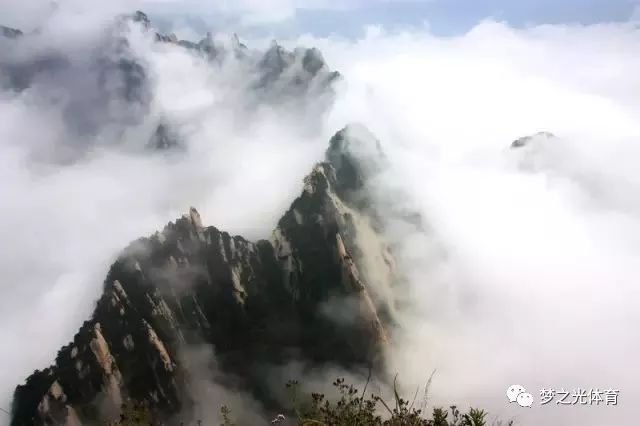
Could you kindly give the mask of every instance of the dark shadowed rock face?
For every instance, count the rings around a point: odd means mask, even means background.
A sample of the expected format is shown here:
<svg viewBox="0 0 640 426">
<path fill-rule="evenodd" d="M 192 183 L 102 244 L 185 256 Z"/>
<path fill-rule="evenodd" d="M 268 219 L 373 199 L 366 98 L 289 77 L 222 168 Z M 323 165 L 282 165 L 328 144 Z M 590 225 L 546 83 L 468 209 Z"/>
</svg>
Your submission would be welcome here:
<svg viewBox="0 0 640 426">
<path fill-rule="evenodd" d="M 345 197 L 350 197 L 349 192 L 359 191 L 365 184 L 367 177 L 378 172 L 385 167 L 386 160 L 379 142 L 363 125 L 351 125 L 335 134 L 330 141 L 330 145 L 327 151 L 327 159 L 334 167 L 336 174 L 336 182 L 338 192 Z"/>
<path fill-rule="evenodd" d="M 13 39 L 17 38 L 23 35 L 23 32 L 17 29 L 12 28 L 3 26 L 0 25 L 0 36 L 8 38 Z"/>
<path fill-rule="evenodd" d="M 346 131 L 337 135 L 327 153 L 327 161 L 317 165 L 305 180 L 303 191 L 280 220 L 270 240 L 253 242 L 204 225 L 195 209 L 154 235 L 132 243 L 112 266 L 107 274 L 102 295 L 91 318 L 85 322 L 70 344 L 60 349 L 53 366 L 35 373 L 16 389 L 13 407 L 12 425 L 83 424 L 117 418 L 123 399 L 129 398 L 148 403 L 159 418 L 171 420 L 177 412 L 184 419 L 197 396 L 190 392 L 190 379 L 195 373 L 182 355 L 190 345 L 206 345 L 212 348 L 221 370 L 240 378 L 242 387 L 267 405 L 271 404 L 264 372 L 264 366 L 281 366 L 291 361 L 303 359 L 315 367 L 329 363 L 345 366 L 379 365 L 387 338 L 362 271 L 368 248 L 358 247 L 360 234 L 374 231 L 366 226 L 366 215 L 352 203 L 350 197 L 362 188 L 363 166 L 349 147 L 363 141 L 350 141 Z M 342 170 L 349 159 L 349 193 L 340 194 Z"/>
<path fill-rule="evenodd" d="M 528 146 L 536 141 L 542 140 L 544 141 L 549 140 L 555 138 L 555 134 L 548 132 L 539 132 L 533 135 L 522 137 L 512 142 L 511 147 L 514 149 L 523 147 Z"/>
</svg>

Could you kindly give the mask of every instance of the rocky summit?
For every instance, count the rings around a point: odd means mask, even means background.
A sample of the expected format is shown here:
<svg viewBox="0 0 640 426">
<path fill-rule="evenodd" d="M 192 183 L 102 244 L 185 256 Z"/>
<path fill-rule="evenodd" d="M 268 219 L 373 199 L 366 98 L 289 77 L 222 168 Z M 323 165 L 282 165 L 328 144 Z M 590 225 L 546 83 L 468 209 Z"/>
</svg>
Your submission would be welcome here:
<svg viewBox="0 0 640 426">
<path fill-rule="evenodd" d="M 236 387 L 250 393 L 266 407 L 278 408 L 278 402 L 272 397 L 264 368 L 303 360 L 311 366 L 335 365 L 347 368 L 359 366 L 376 369 L 383 361 L 387 337 L 387 323 L 379 313 L 375 289 L 370 284 L 365 263 L 379 259 L 388 278 L 395 274 L 392 257 L 376 225 L 375 211 L 367 194 L 368 178 L 384 167 L 384 157 L 376 140 L 362 128 L 345 128 L 332 139 L 324 161 L 316 165 L 304 181 L 303 190 L 277 224 L 270 239 L 253 242 L 204 224 L 195 208 L 154 235 L 136 241 L 126 248 L 108 271 L 101 296 L 90 319 L 84 323 L 69 345 L 61 348 L 52 366 L 33 373 L 15 392 L 11 425 L 62 425 L 103 424 L 118 418 L 124 401 L 135 401 L 149 406 L 154 417 L 168 424 L 196 421 L 189 412 L 199 398 L 192 385 L 194 377 L 205 373 L 194 370 L 185 352 L 189 347 L 209 347 L 221 371 L 237 377 Z M 375 239 L 379 244 L 362 244 Z M 213 405 L 222 403 L 214 400 L 206 402 Z"/>
<path fill-rule="evenodd" d="M 133 47 L 135 39 L 149 40 L 148 49 L 177 50 L 218 74 L 227 76 L 224 84 L 233 89 L 232 100 L 226 100 L 241 110 L 237 113 L 248 121 L 252 113 L 261 108 L 269 108 L 284 114 L 305 111 L 309 117 L 321 117 L 334 100 L 334 85 L 340 78 L 340 73 L 331 70 L 318 49 L 300 47 L 289 51 L 274 41 L 268 49 L 251 49 L 241 42 L 237 35 L 215 37 L 210 33 L 197 42 L 178 39 L 174 34 L 164 34 L 155 29 L 146 14 L 140 11 L 133 14 L 121 16 L 106 26 L 93 45 L 74 47 L 71 51 L 64 42 L 52 42 L 44 48 L 33 49 L 43 43 L 40 31 L 24 32 L 16 29 L 0 26 L 0 88 L 20 93 L 32 90 L 48 95 L 64 93 L 65 103 L 62 107 L 66 125 L 78 136 L 88 141 L 103 130 L 116 135 L 124 134 L 137 126 L 147 129 L 145 147 L 162 150 L 183 146 L 180 136 L 167 118 L 168 111 L 159 108 L 154 101 L 156 86 L 147 57 Z M 221 72 L 227 68 L 233 68 L 232 74 Z"/>
</svg>

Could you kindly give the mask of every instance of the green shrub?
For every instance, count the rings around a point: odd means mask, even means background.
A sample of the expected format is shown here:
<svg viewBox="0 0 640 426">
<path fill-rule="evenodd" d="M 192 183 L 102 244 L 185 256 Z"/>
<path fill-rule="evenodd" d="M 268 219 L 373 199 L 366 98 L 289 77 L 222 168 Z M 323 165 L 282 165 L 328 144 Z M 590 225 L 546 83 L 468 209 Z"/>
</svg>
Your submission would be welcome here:
<svg viewBox="0 0 640 426">
<path fill-rule="evenodd" d="M 417 393 L 411 402 L 400 397 L 394 381 L 394 401 L 390 404 L 377 395 L 371 394 L 367 398 L 366 393 L 369 379 L 361 392 L 352 384 L 347 384 L 343 378 L 339 378 L 333 382 L 338 397 L 330 399 L 319 393 L 302 394 L 298 381 L 291 381 L 286 384 L 291 405 L 290 415 L 299 426 L 487 426 L 487 414 L 484 410 L 472 408 L 466 413 L 461 413 L 455 405 L 448 409 L 434 408 L 430 417 L 424 414 L 422 409 L 414 407 Z M 123 404 L 120 419 L 106 426 L 154 426 L 148 405 L 129 400 Z M 229 408 L 223 405 L 220 410 L 220 426 L 236 426 Z M 197 421 L 197 426 L 210 426 Z M 510 421 L 505 425 L 512 426 L 514 422 Z"/>
<path fill-rule="evenodd" d="M 362 392 L 352 385 L 346 383 L 343 378 L 339 378 L 332 384 L 337 389 L 338 397 L 335 401 L 330 400 L 322 394 L 311 393 L 309 397 L 300 397 L 299 392 L 299 384 L 296 380 L 287 383 L 293 405 L 292 410 L 295 415 L 300 426 L 437 426 L 487 426 L 487 413 L 483 410 L 471 408 L 468 413 L 462 414 L 455 406 L 451 406 L 449 411 L 438 407 L 434 409 L 431 418 L 427 418 L 420 409 L 414 407 L 415 399 L 411 402 L 400 397 L 394 382 L 394 400 L 392 407 L 379 396 L 372 394 L 366 398 L 366 384 Z"/>
<path fill-rule="evenodd" d="M 122 405 L 120 418 L 116 421 L 108 423 L 107 426 L 148 426 L 152 425 L 152 417 L 149 409 L 147 405 L 133 400 L 127 400 Z"/>
</svg>

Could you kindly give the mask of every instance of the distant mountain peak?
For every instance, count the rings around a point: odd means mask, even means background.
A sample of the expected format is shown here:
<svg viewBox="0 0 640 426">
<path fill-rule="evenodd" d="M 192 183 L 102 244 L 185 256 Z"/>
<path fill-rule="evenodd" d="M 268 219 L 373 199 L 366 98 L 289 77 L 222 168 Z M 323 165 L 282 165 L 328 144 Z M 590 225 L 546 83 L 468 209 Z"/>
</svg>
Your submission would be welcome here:
<svg viewBox="0 0 640 426">
<path fill-rule="evenodd" d="M 538 140 L 548 140 L 553 139 L 556 137 L 552 132 L 542 131 L 528 136 L 522 137 L 512 142 L 511 148 L 521 148 L 529 145 L 534 142 Z"/>
<path fill-rule="evenodd" d="M 151 20 L 143 11 L 117 17 L 110 31 L 106 31 L 103 37 L 96 38 L 98 46 L 87 46 L 82 55 L 70 55 L 64 45 L 47 48 L 45 56 L 24 55 L 22 43 L 13 43 L 16 37 L 30 37 L 34 44 L 38 44 L 37 32 L 24 35 L 18 30 L 2 26 L 2 33 L 9 42 L 0 44 L 0 84 L 13 91 L 20 92 L 34 86 L 46 91 L 55 87 L 55 92 L 67 95 L 63 115 L 69 128 L 88 140 L 99 140 L 86 136 L 98 134 L 107 126 L 109 132 L 122 133 L 148 119 L 158 121 L 153 125 L 145 126 L 147 133 L 138 147 L 162 150 L 185 146 L 177 126 L 169 118 L 170 112 L 154 110 L 152 103 L 155 88 L 150 78 L 149 62 L 139 50 L 130 47 L 131 25 L 140 25 L 145 33 L 154 37 L 155 42 L 173 45 L 204 60 L 212 67 L 234 66 L 243 74 L 244 78 L 230 78 L 229 84 L 235 87 L 233 98 L 224 100 L 248 115 L 266 105 L 288 114 L 299 114 L 302 110 L 309 119 L 309 127 L 316 125 L 335 98 L 334 84 L 341 75 L 330 69 L 317 49 L 297 48 L 292 52 L 274 42 L 271 48 L 264 50 L 249 49 L 236 34 L 230 35 L 226 43 L 209 32 L 198 42 L 181 40 L 174 34 L 163 34 L 153 28 Z M 64 151 L 70 156 L 82 155 L 83 146 Z M 77 90 L 80 81 L 84 90 Z M 72 74 L 79 78 L 68 78 Z M 53 152 L 52 157 L 60 155 Z"/>
<path fill-rule="evenodd" d="M 151 23 L 151 22 L 148 16 L 143 12 L 139 10 L 138 9 L 131 17 L 131 19 L 135 22 L 140 23 L 146 27 L 150 27 Z"/>
<path fill-rule="evenodd" d="M 7 38 L 14 39 L 18 38 L 24 35 L 22 31 L 18 29 L 7 27 L 0 25 L 0 36 L 3 36 Z"/>
</svg>

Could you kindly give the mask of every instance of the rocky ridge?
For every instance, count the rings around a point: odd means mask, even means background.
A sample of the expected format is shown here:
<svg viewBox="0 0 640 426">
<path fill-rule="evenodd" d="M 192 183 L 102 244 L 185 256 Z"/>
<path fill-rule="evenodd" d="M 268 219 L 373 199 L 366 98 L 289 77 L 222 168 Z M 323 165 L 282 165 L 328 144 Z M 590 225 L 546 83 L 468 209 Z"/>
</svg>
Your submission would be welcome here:
<svg viewBox="0 0 640 426">
<path fill-rule="evenodd" d="M 181 145 L 179 134 L 173 129 L 165 111 L 154 111 L 152 104 L 154 92 L 153 77 L 146 60 L 130 46 L 132 33 L 141 32 L 159 44 L 175 46 L 196 56 L 218 71 L 232 62 L 243 78 L 228 82 L 248 100 L 242 111 L 250 120 L 250 113 L 262 106 L 288 111 L 308 111 L 310 116 L 320 116 L 332 104 L 334 97 L 334 84 L 340 79 L 340 73 L 330 70 L 318 48 L 297 48 L 290 52 L 274 41 L 266 51 L 247 48 L 234 33 L 227 43 L 213 37 L 211 33 L 198 42 L 180 40 L 173 34 L 163 34 L 154 29 L 147 15 L 140 11 L 133 14 L 119 17 L 97 39 L 98 45 L 74 47 L 69 52 L 67 45 L 42 45 L 38 31 L 27 33 L 9 27 L 0 27 L 0 87 L 19 93 L 31 89 L 46 93 L 64 93 L 67 100 L 63 115 L 72 129 L 87 139 L 101 130 L 124 133 L 127 129 L 140 124 L 146 119 L 157 122 L 149 126 L 148 146 L 155 149 L 165 149 Z"/>
<path fill-rule="evenodd" d="M 535 143 L 538 141 L 547 141 L 556 138 L 556 137 L 553 133 L 545 131 L 541 131 L 532 135 L 521 137 L 511 143 L 511 148 L 515 149 L 529 146 L 533 143 Z"/>
<path fill-rule="evenodd" d="M 14 39 L 22 36 L 23 32 L 17 29 L 13 28 L 7 27 L 0 25 L 0 36 L 2 36 L 10 39 Z"/>
<path fill-rule="evenodd" d="M 381 365 L 388 336 L 385 320 L 378 313 L 376 297 L 368 281 L 367 258 L 381 259 L 387 276 L 394 277 L 393 259 L 384 243 L 362 246 L 361 235 L 379 235 L 373 206 L 367 196 L 366 182 L 385 162 L 376 140 L 360 130 L 346 128 L 333 137 L 325 159 L 305 178 L 303 191 L 278 223 L 270 240 L 253 242 L 204 225 L 196 208 L 152 236 L 133 242 L 110 268 L 92 318 L 85 322 L 70 344 L 60 350 L 52 367 L 34 373 L 16 389 L 12 413 L 12 425 L 69 425 L 90 424 L 117 418 L 124 400 L 130 398 L 148 405 L 157 418 L 169 422 L 187 419 L 197 397 L 190 385 L 194 372 L 183 355 L 185 347 L 202 344 L 213 349 L 220 368 L 241 379 L 241 386 L 266 405 L 278 406 L 269 396 L 269 384 L 263 374 L 264 367 L 302 360 L 316 366 L 329 363 L 348 367 Z"/>
</svg>

